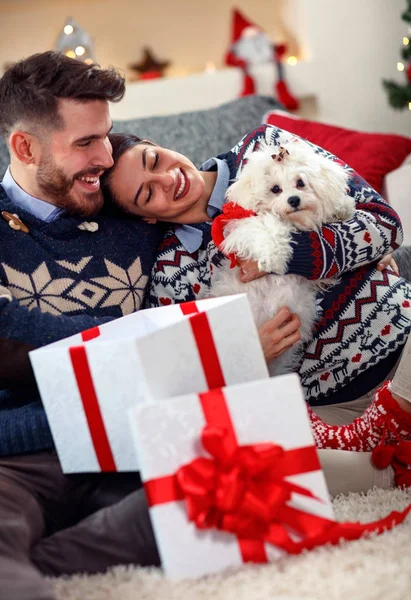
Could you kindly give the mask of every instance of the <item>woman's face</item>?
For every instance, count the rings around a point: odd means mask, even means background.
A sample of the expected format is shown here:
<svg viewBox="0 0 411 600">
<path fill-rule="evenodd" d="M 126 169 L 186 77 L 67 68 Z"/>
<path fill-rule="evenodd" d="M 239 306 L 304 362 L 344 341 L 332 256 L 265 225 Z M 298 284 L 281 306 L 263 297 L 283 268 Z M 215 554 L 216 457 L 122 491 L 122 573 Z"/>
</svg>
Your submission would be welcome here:
<svg viewBox="0 0 411 600">
<path fill-rule="evenodd" d="M 203 177 L 188 158 L 174 151 L 154 145 L 146 144 L 144 142 L 129 149 L 122 154 L 110 178 L 109 186 L 119 206 L 131 214 L 143 217 L 152 222 L 156 220 L 177 222 L 184 222 L 184 214 L 198 202 L 204 193 L 205 186 Z"/>
</svg>

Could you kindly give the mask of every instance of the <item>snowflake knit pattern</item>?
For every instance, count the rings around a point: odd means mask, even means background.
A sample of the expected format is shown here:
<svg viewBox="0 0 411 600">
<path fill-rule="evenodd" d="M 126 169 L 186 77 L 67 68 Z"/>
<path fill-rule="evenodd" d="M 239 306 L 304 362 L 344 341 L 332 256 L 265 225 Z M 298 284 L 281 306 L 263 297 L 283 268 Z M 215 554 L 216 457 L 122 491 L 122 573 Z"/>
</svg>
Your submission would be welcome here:
<svg viewBox="0 0 411 600">
<path fill-rule="evenodd" d="M 402 242 L 402 229 L 397 213 L 355 172 L 346 166 L 350 176 L 348 193 L 355 199 L 356 209 L 354 218 L 349 221 L 324 225 L 320 231 L 298 232 L 292 234 L 292 257 L 287 266 L 287 272 L 304 276 L 310 279 L 337 277 L 338 283 L 317 297 L 320 316 L 312 340 L 306 348 L 299 371 L 307 400 L 314 406 L 353 400 L 379 385 L 394 365 L 411 329 L 411 285 L 389 270 L 381 272 L 376 269 L 376 262 L 386 254 L 395 250 Z M 152 272 L 149 299 L 149 307 L 199 299 L 208 292 L 212 272 L 224 259 L 210 240 L 210 236 L 205 235 L 201 248 L 194 254 L 189 254 L 176 237 L 172 228 L 161 246 Z M 230 182 L 237 178 L 250 155 L 262 141 L 274 147 L 287 142 L 294 136 L 273 126 L 262 125 L 249 133 L 230 151 L 218 157 L 226 162 L 230 171 Z M 319 147 L 312 145 L 313 149 L 331 160 L 336 158 Z"/>
<path fill-rule="evenodd" d="M 11 303 L 5 294 L 0 297 L 0 338 L 39 347 L 138 310 L 143 304 L 149 276 L 162 231 L 135 219 L 98 216 L 92 218 L 98 225 L 98 230 L 93 232 L 78 228 L 84 220 L 63 216 L 47 224 L 12 204 L 0 185 L 0 210 L 18 214 L 20 218 L 29 228 L 29 233 L 13 230 L 4 219 L 0 219 L 0 285 L 4 286 L 13 297 Z M 54 447 L 45 414 L 37 390 L 21 384 L 0 390 L 0 455 L 33 452 Z"/>
</svg>

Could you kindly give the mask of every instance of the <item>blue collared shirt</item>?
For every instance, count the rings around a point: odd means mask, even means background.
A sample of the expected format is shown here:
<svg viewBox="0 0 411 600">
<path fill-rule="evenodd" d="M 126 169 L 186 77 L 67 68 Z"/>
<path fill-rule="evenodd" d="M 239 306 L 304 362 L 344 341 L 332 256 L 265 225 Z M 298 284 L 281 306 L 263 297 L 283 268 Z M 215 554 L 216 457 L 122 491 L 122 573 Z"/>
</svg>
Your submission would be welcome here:
<svg viewBox="0 0 411 600">
<path fill-rule="evenodd" d="M 1 183 L 9 199 L 17 206 L 41 220 L 46 222 L 50 222 L 54 220 L 64 213 L 64 209 L 59 208 L 49 203 L 32 196 L 26 192 L 17 184 L 12 175 L 9 166 Z"/>
<path fill-rule="evenodd" d="M 230 173 L 229 168 L 225 161 L 214 157 L 207 160 L 199 169 L 203 171 L 209 171 L 215 164 L 217 167 L 217 177 L 213 191 L 211 195 L 207 209 L 207 213 L 211 221 L 222 209 L 224 202 L 224 196 L 229 184 Z M 189 253 L 193 253 L 199 249 L 203 240 L 203 231 L 194 225 L 175 225 L 175 234 L 184 247 Z"/>
</svg>

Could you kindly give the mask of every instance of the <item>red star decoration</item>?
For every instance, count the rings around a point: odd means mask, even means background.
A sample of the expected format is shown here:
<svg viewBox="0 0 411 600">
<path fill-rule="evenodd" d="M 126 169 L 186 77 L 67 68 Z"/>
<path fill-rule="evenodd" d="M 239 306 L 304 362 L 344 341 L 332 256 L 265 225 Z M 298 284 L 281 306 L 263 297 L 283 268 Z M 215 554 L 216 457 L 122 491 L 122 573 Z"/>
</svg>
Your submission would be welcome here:
<svg viewBox="0 0 411 600">
<path fill-rule="evenodd" d="M 143 59 L 139 62 L 134 63 L 128 66 L 129 68 L 138 73 L 140 79 L 148 79 L 160 77 L 164 76 L 164 70 L 170 65 L 170 61 L 165 61 L 157 60 L 154 56 L 152 52 L 149 47 L 143 47 Z"/>
</svg>

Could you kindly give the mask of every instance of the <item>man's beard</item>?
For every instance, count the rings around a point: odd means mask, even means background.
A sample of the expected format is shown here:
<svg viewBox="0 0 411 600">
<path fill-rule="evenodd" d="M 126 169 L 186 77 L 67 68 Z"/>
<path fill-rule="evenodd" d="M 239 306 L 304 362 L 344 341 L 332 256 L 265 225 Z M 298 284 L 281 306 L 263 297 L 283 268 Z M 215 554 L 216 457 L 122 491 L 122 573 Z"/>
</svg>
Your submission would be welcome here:
<svg viewBox="0 0 411 600">
<path fill-rule="evenodd" d="M 63 170 L 55 164 L 49 155 L 41 160 L 37 173 L 37 185 L 47 200 L 57 207 L 67 210 L 71 214 L 82 217 L 88 217 L 94 215 L 100 211 L 103 205 L 103 196 L 100 189 L 95 192 L 73 194 L 72 190 L 77 177 L 95 175 L 101 172 L 102 168 L 98 167 L 92 168 L 86 171 L 77 173 L 74 177 L 68 177 Z"/>
</svg>

